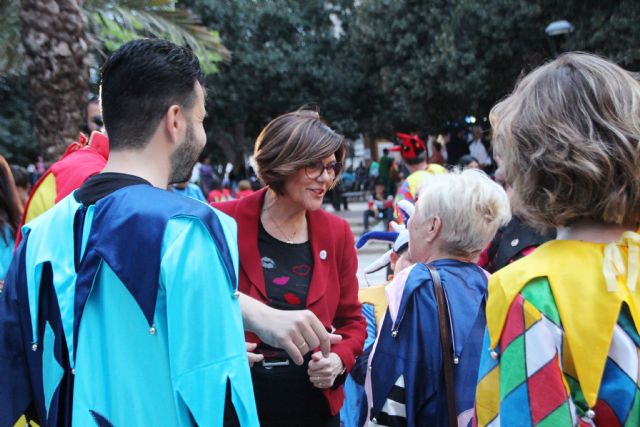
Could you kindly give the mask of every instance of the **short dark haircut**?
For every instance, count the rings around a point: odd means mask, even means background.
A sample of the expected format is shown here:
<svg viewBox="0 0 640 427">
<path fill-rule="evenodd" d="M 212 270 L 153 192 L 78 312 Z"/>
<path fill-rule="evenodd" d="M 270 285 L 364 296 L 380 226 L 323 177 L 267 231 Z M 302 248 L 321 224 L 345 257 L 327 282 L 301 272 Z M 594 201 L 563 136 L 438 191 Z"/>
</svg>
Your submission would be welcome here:
<svg viewBox="0 0 640 427">
<path fill-rule="evenodd" d="M 204 77 L 195 54 L 189 49 L 161 39 L 140 39 L 126 43 L 110 56 L 101 69 L 101 98 L 103 119 L 110 141 L 110 150 L 144 148 L 159 122 L 171 105 L 179 105 L 186 109 L 193 107 L 196 98 L 194 88 L 195 81 L 204 84 Z"/>
<path fill-rule="evenodd" d="M 254 150 L 254 157 L 257 167 L 257 174 L 261 180 L 278 194 L 284 194 L 284 189 L 287 179 L 295 174 L 297 170 L 314 162 L 322 160 L 334 154 L 337 162 L 343 163 L 346 156 L 347 146 L 344 136 L 336 132 L 325 124 L 316 111 L 302 109 L 279 116 L 271 121 L 261 132 L 257 138 Z M 336 185 L 339 180 L 338 175 L 332 185 Z"/>
</svg>

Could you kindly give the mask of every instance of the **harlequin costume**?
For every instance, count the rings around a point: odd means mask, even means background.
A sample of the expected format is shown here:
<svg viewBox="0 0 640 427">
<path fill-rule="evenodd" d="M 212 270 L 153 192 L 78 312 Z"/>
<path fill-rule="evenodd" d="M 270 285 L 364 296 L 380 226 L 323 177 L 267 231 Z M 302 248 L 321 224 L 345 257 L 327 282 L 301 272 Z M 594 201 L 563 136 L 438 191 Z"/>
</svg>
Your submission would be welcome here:
<svg viewBox="0 0 640 427">
<path fill-rule="evenodd" d="M 618 242 L 607 244 L 556 240 L 545 243 L 528 256 L 498 271 L 490 280 L 487 314 L 487 330 L 479 377 L 474 425 L 479 426 L 636 426 L 640 425 L 640 391 L 638 385 L 638 353 L 640 349 L 640 290 L 638 286 L 638 274 L 640 235 L 626 231 Z"/>
<path fill-rule="evenodd" d="M 435 175 L 447 173 L 447 169 L 438 164 L 428 164 L 425 169 L 418 170 L 410 174 L 403 182 L 396 194 L 395 203 L 396 207 L 401 200 L 407 200 L 408 202 L 415 203 L 421 185 L 425 178 L 431 175 Z M 400 133 L 395 134 L 402 141 L 400 145 L 392 147 L 389 151 L 400 151 L 404 161 L 410 164 L 416 164 L 425 160 L 426 144 L 416 135 L 411 135 Z M 398 222 L 402 223 L 402 218 L 396 208 L 395 217 Z"/>
<path fill-rule="evenodd" d="M 254 426 L 258 424 L 243 336 L 241 312 L 236 297 L 238 266 L 235 223 L 225 215 L 200 202 L 153 187 L 139 178 L 123 174 L 130 182 L 91 203 L 81 203 L 75 198 L 91 181 L 24 227 L 24 238 L 18 248 L 0 297 L 0 389 L 0 426 L 10 426 L 29 408 L 42 425 L 71 426 L 133 426 L 222 425 L 226 393 L 231 397 L 241 425 Z"/>
</svg>

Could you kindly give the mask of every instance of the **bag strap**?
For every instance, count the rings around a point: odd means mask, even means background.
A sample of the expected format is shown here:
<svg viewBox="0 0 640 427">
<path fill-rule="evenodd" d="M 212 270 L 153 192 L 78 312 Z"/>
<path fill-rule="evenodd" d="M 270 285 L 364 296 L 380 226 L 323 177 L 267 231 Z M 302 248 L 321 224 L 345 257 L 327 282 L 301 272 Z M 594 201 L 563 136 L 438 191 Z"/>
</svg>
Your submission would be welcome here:
<svg viewBox="0 0 640 427">
<path fill-rule="evenodd" d="M 443 369 L 447 402 L 447 409 L 449 417 L 449 427 L 457 427 L 457 419 L 455 393 L 453 370 L 454 365 L 453 360 L 453 348 L 451 336 L 451 326 L 447 301 L 444 292 L 439 274 L 435 268 L 428 264 L 424 264 L 429 269 L 434 287 L 437 304 L 441 346 Z"/>
</svg>

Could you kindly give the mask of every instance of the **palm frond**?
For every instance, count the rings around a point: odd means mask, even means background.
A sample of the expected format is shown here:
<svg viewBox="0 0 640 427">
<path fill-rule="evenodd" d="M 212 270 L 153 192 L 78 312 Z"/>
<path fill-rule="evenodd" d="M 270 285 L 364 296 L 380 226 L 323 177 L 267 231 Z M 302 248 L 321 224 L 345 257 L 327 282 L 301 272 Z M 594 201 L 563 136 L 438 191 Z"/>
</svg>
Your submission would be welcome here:
<svg viewBox="0 0 640 427">
<path fill-rule="evenodd" d="M 94 0 L 85 4 L 89 26 L 95 28 L 106 48 L 111 51 L 126 41 L 139 37 L 147 36 L 163 38 L 191 48 L 199 57 L 204 71 L 208 73 L 217 71 L 217 62 L 230 60 L 230 53 L 223 45 L 217 32 L 209 30 L 200 24 L 196 17 L 187 10 L 178 8 L 172 8 L 171 2 L 166 0 L 144 1 L 132 0 L 113 2 Z"/>
<path fill-rule="evenodd" d="M 158 37 L 167 39 L 179 44 L 189 46 L 200 58 L 203 69 L 206 73 L 217 72 L 217 64 L 221 61 L 229 61 L 231 54 L 222 43 L 218 33 L 204 27 L 192 13 L 187 10 L 175 6 L 175 0 L 85 0 L 83 5 L 87 26 L 87 35 L 96 49 L 106 54 L 103 50 L 113 51 L 127 41 L 140 37 Z M 21 39 L 20 0 L 0 0 L 0 70 L 0 74 L 21 74 L 25 73 L 24 54 Z"/>
</svg>

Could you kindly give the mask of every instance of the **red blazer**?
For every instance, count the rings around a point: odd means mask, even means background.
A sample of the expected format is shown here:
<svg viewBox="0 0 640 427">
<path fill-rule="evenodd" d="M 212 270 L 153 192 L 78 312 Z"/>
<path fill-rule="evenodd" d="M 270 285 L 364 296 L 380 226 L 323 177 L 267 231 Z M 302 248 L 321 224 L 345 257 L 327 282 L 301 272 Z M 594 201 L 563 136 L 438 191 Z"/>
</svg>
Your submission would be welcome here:
<svg viewBox="0 0 640 427">
<path fill-rule="evenodd" d="M 357 259 L 353 235 L 347 221 L 320 209 L 307 213 L 309 237 L 314 262 L 312 276 L 307 298 L 307 308 L 315 314 L 329 331 L 333 326 L 336 333 L 342 336 L 342 341 L 332 346 L 332 351 L 339 355 L 348 372 L 353 366 L 357 355 L 361 354 L 366 336 L 366 322 L 362 316 L 361 305 L 358 300 Z M 241 199 L 212 205 L 218 209 L 234 218 L 238 225 L 238 240 L 240 264 L 239 281 L 239 291 L 263 302 L 267 301 L 263 271 L 258 246 L 258 229 L 262 204 L 267 190 L 263 189 Z M 323 391 L 333 415 L 338 413 L 344 401 L 344 393 L 341 385 Z M 253 342 L 259 341 L 255 335 L 248 333 L 247 340 Z"/>
</svg>

